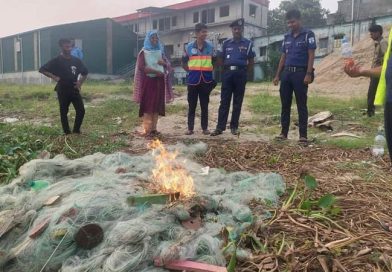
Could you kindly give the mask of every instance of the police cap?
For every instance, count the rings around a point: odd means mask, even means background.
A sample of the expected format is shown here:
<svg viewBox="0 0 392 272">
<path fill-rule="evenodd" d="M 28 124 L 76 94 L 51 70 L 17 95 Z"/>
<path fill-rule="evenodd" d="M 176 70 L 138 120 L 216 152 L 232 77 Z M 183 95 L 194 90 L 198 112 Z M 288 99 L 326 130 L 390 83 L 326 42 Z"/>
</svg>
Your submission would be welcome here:
<svg viewBox="0 0 392 272">
<path fill-rule="evenodd" d="M 236 26 L 240 27 L 244 27 L 244 20 L 245 19 L 241 18 L 239 19 L 238 19 L 232 22 L 229 26 L 232 27 L 238 27 Z"/>
</svg>

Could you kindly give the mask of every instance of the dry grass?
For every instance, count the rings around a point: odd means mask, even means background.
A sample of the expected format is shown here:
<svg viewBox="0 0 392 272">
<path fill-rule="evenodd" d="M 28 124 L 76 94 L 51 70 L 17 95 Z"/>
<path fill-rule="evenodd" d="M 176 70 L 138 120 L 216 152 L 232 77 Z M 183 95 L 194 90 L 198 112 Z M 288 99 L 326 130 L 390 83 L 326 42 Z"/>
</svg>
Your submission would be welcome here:
<svg viewBox="0 0 392 272">
<path fill-rule="evenodd" d="M 331 192 L 338 200 L 338 204 L 343 212 L 334 218 L 319 219 L 307 217 L 295 209 L 296 203 L 287 203 L 272 211 L 275 215 L 268 222 L 264 222 L 255 229 L 262 243 L 266 244 L 266 252 L 255 256 L 253 260 L 242 262 L 240 271 L 392 271 L 392 235 L 381 228 L 379 221 L 392 222 L 392 187 L 391 170 L 386 157 L 382 160 L 374 162 L 365 162 L 370 159 L 368 150 L 343 150 L 335 148 L 319 147 L 303 147 L 262 143 L 229 143 L 209 142 L 209 150 L 204 156 L 199 158 L 200 162 L 211 167 L 224 167 L 229 171 L 244 170 L 254 172 L 277 172 L 283 175 L 289 187 L 294 186 L 305 172 L 317 178 L 319 185 L 315 194 L 322 195 Z M 365 179 L 366 173 L 373 173 L 370 181 Z M 282 237 L 286 237 L 282 245 Z"/>
<path fill-rule="evenodd" d="M 284 195 L 280 206 L 269 210 L 273 216 L 269 219 L 255 224 L 252 231 L 266 247 L 263 252 L 253 252 L 252 257 L 240 261 L 235 271 L 392 271 L 392 233 L 384 231 L 379 222 L 392 222 L 392 173 L 387 156 L 379 160 L 372 160 L 367 149 L 344 150 L 337 148 L 321 146 L 305 147 L 287 144 L 252 142 L 243 143 L 212 140 L 208 142 L 209 150 L 202 156 L 195 158 L 202 164 L 217 168 L 223 168 L 228 171 L 271 172 L 280 173 L 285 178 L 288 188 L 292 188 L 298 183 L 301 190 L 301 175 L 309 174 L 317 178 L 318 186 L 315 192 L 315 197 L 333 193 L 341 210 L 337 216 L 308 216 L 298 210 L 299 198 L 288 202 L 289 194 Z M 167 144 L 175 143 L 176 139 L 162 139 Z"/>
</svg>

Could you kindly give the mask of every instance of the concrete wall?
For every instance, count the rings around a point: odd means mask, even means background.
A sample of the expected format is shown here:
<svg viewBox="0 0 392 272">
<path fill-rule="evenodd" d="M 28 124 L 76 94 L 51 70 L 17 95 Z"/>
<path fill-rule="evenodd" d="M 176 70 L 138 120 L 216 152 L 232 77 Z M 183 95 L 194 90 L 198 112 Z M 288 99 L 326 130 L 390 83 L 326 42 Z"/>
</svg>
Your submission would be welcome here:
<svg viewBox="0 0 392 272">
<path fill-rule="evenodd" d="M 28 73 L 31 71 L 36 71 L 45 63 L 59 54 L 60 50 L 58 44 L 58 39 L 66 37 L 74 37 L 81 43 L 84 54 L 83 62 L 87 67 L 90 73 L 102 75 L 103 74 L 112 74 L 135 62 L 133 55 L 133 48 L 136 47 L 136 35 L 119 24 L 114 22 L 110 19 L 99 19 L 90 21 L 54 26 L 11 36 L 0 39 L 0 81 L 4 80 L 8 81 L 13 78 L 15 82 L 26 83 L 41 83 L 42 79 L 38 72 Z"/>
<path fill-rule="evenodd" d="M 317 43 L 316 58 L 316 62 L 320 60 L 327 55 L 339 49 L 340 51 L 341 39 L 334 38 L 342 34 L 346 36 L 351 40 L 351 34 L 352 26 L 354 26 L 353 39 L 354 44 L 358 42 L 369 35 L 368 31 L 369 25 L 374 21 L 369 19 L 356 22 L 353 24 L 333 25 L 312 29 L 315 34 Z M 278 35 L 264 36 L 258 37 L 254 39 L 254 43 L 256 55 L 255 62 L 262 62 L 267 61 L 267 56 L 260 56 L 260 48 L 267 47 L 266 54 L 268 57 L 268 50 L 270 50 L 272 46 L 279 47 L 283 40 L 284 33 Z M 392 25 L 392 15 L 374 19 L 375 23 L 381 25 L 385 28 Z M 255 78 L 259 78 L 263 76 L 259 73 L 255 74 Z M 324 43 L 324 48 L 321 47 L 322 43 Z"/>
</svg>

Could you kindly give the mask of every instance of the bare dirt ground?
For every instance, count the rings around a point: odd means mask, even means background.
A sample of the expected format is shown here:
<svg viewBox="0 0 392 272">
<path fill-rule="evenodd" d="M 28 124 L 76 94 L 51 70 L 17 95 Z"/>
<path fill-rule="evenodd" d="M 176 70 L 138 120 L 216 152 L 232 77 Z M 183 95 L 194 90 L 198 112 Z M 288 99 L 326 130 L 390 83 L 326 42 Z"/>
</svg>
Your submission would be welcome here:
<svg viewBox="0 0 392 272">
<path fill-rule="evenodd" d="M 174 114 L 168 114 L 164 117 L 159 117 L 158 130 L 167 138 L 176 139 L 180 141 L 184 140 L 203 141 L 215 138 L 209 135 L 203 135 L 200 123 L 200 109 L 199 104 L 196 113 L 194 135 L 184 135 L 187 130 L 187 110 L 188 104 L 186 94 L 184 93 L 174 99 L 173 104 L 183 106 L 184 110 Z M 236 140 L 240 142 L 255 141 L 263 140 L 264 141 L 270 140 L 269 136 L 254 132 L 255 128 L 255 125 L 248 125 L 254 123 L 253 120 L 252 114 L 249 110 L 245 102 L 242 109 L 240 121 L 240 136 L 235 136 L 230 133 L 230 129 L 228 129 L 221 135 L 214 137 L 216 138 L 222 141 L 232 140 Z M 209 113 L 209 130 L 212 132 L 216 127 L 218 116 L 218 111 L 220 100 L 220 90 L 215 89 L 210 96 Z M 145 144 L 144 138 L 140 135 L 143 130 L 142 125 L 136 128 L 133 134 L 135 136 L 132 141 L 132 145 L 140 146 Z M 250 89 L 246 91 L 251 93 L 255 90 Z"/>
</svg>

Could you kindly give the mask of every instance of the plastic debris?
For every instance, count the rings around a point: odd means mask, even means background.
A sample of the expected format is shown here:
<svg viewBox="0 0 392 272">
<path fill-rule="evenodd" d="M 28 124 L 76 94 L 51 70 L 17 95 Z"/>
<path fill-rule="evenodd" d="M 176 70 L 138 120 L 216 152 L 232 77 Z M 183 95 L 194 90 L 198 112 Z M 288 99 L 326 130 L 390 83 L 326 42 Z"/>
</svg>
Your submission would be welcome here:
<svg viewBox="0 0 392 272">
<path fill-rule="evenodd" d="M 60 196 L 58 195 L 56 196 L 54 196 L 48 199 L 43 205 L 48 206 L 52 205 L 57 202 L 60 198 Z"/>
<path fill-rule="evenodd" d="M 218 267 L 218 266 L 201 263 L 190 261 L 173 261 L 165 265 L 165 268 L 172 270 L 179 271 L 188 271 L 207 272 L 227 272 L 227 271 L 226 267 Z"/>
</svg>

